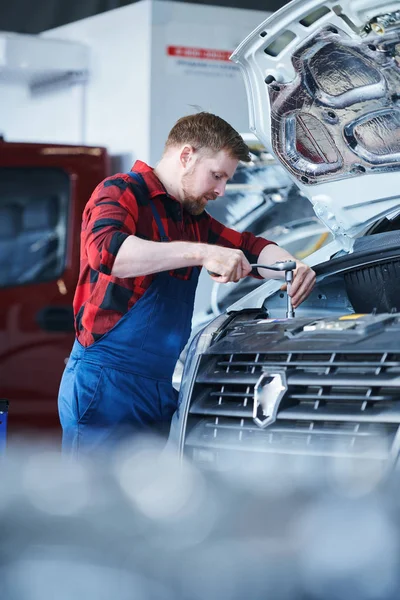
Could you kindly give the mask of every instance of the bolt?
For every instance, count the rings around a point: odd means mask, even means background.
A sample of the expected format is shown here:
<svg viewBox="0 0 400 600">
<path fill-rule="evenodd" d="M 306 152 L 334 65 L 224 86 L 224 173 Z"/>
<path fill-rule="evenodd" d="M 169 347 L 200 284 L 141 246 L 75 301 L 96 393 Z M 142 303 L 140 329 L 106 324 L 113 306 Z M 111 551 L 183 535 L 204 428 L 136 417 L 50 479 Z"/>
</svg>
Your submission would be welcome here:
<svg viewBox="0 0 400 600">
<path fill-rule="evenodd" d="M 371 28 L 374 32 L 375 33 L 379 35 L 384 35 L 385 31 L 385 28 L 381 24 L 374 22 L 375 23 L 371 23 Z"/>
</svg>

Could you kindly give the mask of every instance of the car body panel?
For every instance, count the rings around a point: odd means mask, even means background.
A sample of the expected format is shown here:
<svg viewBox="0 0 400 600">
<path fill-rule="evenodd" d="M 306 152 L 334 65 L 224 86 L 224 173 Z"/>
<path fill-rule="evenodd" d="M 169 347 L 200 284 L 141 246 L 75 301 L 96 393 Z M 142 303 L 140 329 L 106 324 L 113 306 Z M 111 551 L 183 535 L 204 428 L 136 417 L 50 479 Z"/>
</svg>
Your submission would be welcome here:
<svg viewBox="0 0 400 600">
<path fill-rule="evenodd" d="M 281 163 L 312 203 L 317 216 L 340 240 L 343 248 L 351 250 L 354 238 L 378 218 L 398 212 L 400 200 L 399 183 L 400 173 L 400 13 L 398 2 L 347 1 L 339 5 L 335 1 L 294 0 L 266 20 L 245 39 L 230 58 L 240 66 L 244 76 L 249 103 L 250 128 Z M 388 26 L 378 29 L 378 22 L 389 22 Z"/>
</svg>

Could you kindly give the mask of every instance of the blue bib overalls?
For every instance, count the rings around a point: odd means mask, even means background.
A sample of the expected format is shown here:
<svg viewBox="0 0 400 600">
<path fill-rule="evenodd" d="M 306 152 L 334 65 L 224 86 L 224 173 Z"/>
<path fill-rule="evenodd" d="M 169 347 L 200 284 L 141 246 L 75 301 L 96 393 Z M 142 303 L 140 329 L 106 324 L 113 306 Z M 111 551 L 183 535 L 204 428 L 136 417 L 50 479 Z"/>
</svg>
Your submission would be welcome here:
<svg viewBox="0 0 400 600">
<path fill-rule="evenodd" d="M 196 266 L 189 280 L 178 279 L 165 271 L 155 275 L 153 282 L 144 294 L 110 331 L 85 349 L 76 339 L 62 378 L 58 400 L 60 421 L 63 429 L 63 450 L 72 454 L 96 452 L 138 432 L 157 431 L 168 425 L 177 406 L 177 393 L 172 386 L 172 376 L 178 358 L 190 335 L 194 300 L 199 271 Z M 161 242 L 169 241 L 154 204 L 150 198 L 150 205 L 159 230 Z M 134 173 L 129 173 L 134 179 L 145 185 L 141 177 Z"/>
</svg>

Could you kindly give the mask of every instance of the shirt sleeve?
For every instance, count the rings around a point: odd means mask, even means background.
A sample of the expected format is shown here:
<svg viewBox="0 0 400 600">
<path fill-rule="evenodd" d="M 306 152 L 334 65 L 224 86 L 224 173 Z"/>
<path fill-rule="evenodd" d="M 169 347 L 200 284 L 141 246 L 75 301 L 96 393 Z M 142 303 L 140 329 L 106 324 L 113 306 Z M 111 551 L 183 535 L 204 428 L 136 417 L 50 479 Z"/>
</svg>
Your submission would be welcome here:
<svg viewBox="0 0 400 600">
<path fill-rule="evenodd" d="M 259 236 L 256 236 L 250 232 L 239 232 L 227 227 L 212 217 L 207 212 L 208 224 L 206 239 L 202 240 L 206 243 L 219 245 L 230 248 L 234 248 L 242 250 L 248 261 L 252 264 L 257 263 L 260 254 L 264 247 L 271 244 L 276 245 L 276 243 Z M 262 279 L 257 269 L 253 268 L 250 275 L 258 279 Z"/>
<path fill-rule="evenodd" d="M 126 238 L 136 233 L 136 227 L 138 216 L 138 204 L 129 184 L 123 177 L 115 177 L 103 181 L 94 191 L 84 213 L 82 227 L 82 242 L 85 247 L 90 267 L 99 272 L 110 275 L 119 249 Z"/>
</svg>

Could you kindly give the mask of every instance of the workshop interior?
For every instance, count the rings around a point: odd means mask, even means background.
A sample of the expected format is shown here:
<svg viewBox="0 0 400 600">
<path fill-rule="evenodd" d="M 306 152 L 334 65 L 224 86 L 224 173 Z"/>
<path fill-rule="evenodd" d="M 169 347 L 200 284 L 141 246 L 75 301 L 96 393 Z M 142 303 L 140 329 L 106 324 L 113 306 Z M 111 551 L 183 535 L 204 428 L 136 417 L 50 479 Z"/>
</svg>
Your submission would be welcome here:
<svg viewBox="0 0 400 600">
<path fill-rule="evenodd" d="M 1 597 L 5 600 L 398 600 L 400 587 L 400 0 L 24 0 L 0 7 L 0 512 L 5 534 L 0 538 Z M 178 188 L 177 175 L 184 162 L 163 168 L 169 147 L 164 145 L 178 119 L 199 114 L 217 115 L 233 128 L 247 148 L 248 160 L 235 159 L 232 176 L 223 171 L 223 193 L 208 192 L 205 211 L 188 218 L 184 187 Z M 172 222 L 183 230 L 191 218 L 199 232 L 205 218 L 210 224 L 207 246 L 239 247 L 231 240 L 267 240 L 272 243 L 257 254 L 238 249 L 248 273 L 223 279 L 210 262 L 188 262 L 186 245 L 176 265 L 139 271 L 150 255 L 154 239 L 142 233 L 141 222 L 148 217 L 159 243 L 178 242 L 168 237 Z M 159 395 L 160 427 L 135 428 L 113 445 L 90 446 L 95 437 L 106 440 L 109 424 L 118 422 L 118 431 L 128 432 L 127 424 L 117 410 L 119 400 L 136 416 L 135 398 L 130 398 L 130 379 L 144 411 L 152 412 L 150 390 Z M 148 246 L 136 246 L 123 282 L 111 268 L 130 236 Z M 298 305 L 292 303 L 302 267 L 313 283 Z M 182 290 L 193 292 L 193 314 L 187 328 L 179 300 L 186 309 Z M 184 341 L 175 356 L 164 350 L 181 328 Z M 69 386 L 72 402 L 60 411 L 61 386 Z M 287 251 L 266 263 L 261 256 L 270 247 Z M 114 228 L 112 240 L 100 248 L 101 228 Z M 175 295 L 164 299 L 164 280 L 172 280 Z M 182 220 L 172 191 L 182 189 Z M 129 368 L 130 355 L 143 365 L 143 374 Z M 174 375 L 158 377 L 168 363 Z M 194 182 L 195 168 L 181 181 Z M 155 203 L 162 192 L 165 213 Z M 179 243 L 193 240 L 183 232 Z"/>
</svg>

